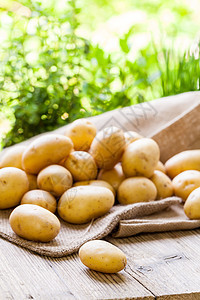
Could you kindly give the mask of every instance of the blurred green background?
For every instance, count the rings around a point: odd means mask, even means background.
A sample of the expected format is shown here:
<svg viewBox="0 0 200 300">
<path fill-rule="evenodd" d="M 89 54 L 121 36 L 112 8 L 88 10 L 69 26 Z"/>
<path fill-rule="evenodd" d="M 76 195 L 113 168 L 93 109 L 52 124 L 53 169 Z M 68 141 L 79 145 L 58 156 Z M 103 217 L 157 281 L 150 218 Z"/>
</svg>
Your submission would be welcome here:
<svg viewBox="0 0 200 300">
<path fill-rule="evenodd" d="M 200 0 L 170 0 L 166 1 L 156 0 L 83 0 L 79 1 L 55 0 L 26 0 L 22 1 L 0 0 L 0 143 L 1 147 L 12 145 L 39 133 L 55 129 L 78 118 L 99 114 L 106 111 L 156 98 L 188 91 L 199 91 L 200 67 L 199 52 Z"/>
</svg>

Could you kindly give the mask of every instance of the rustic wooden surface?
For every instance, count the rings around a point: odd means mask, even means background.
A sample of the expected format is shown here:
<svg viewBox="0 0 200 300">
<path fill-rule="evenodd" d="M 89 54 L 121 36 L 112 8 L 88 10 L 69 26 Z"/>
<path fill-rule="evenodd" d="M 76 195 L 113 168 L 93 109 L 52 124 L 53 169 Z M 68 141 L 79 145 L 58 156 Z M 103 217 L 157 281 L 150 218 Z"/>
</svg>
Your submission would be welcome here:
<svg viewBox="0 0 200 300">
<path fill-rule="evenodd" d="M 46 300 L 55 299 L 79 300 L 102 299 L 153 299 L 166 300 L 171 299 L 175 300 L 180 299 L 191 300 L 196 299 L 200 299 L 200 230 L 193 230 L 189 231 L 183 231 L 149 234 L 144 234 L 129 238 L 118 239 L 108 238 L 106 239 L 120 248 L 126 253 L 128 259 L 128 263 L 125 269 L 117 274 L 103 274 L 89 270 L 80 263 L 77 253 L 63 258 L 56 259 L 40 256 L 14 245 L 3 239 L 0 239 L 0 300 L 9 299 L 42 299 Z"/>
</svg>

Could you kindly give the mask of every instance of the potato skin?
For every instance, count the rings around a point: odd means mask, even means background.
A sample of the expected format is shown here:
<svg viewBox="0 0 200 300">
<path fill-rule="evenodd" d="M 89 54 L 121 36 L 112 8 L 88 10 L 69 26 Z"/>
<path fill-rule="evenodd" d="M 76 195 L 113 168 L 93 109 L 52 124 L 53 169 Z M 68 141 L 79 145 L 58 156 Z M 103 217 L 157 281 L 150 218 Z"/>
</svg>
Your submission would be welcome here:
<svg viewBox="0 0 200 300">
<path fill-rule="evenodd" d="M 192 191 L 186 200 L 185 204 L 184 205 L 184 211 L 188 218 L 191 219 L 200 219 L 200 187 Z"/>
<path fill-rule="evenodd" d="M 173 187 L 172 183 L 170 179 L 167 175 L 160 171 L 156 170 L 155 169 L 153 176 L 150 178 L 151 180 L 155 185 L 157 190 L 157 194 L 156 199 L 161 199 L 172 196 L 173 194 Z"/>
<path fill-rule="evenodd" d="M 28 179 L 25 172 L 17 168 L 13 167 L 5 167 L 7 168 L 0 169 L 0 209 L 6 209 L 10 208 L 19 204 L 23 195 L 29 190 L 29 184 Z"/>
<path fill-rule="evenodd" d="M 71 188 L 73 181 L 71 173 L 65 168 L 61 166 L 57 165 L 50 165 L 39 172 L 37 179 L 37 184 L 39 188 L 48 192 L 49 192 L 56 197 L 58 197 L 62 195 L 67 189 Z"/>
<path fill-rule="evenodd" d="M 73 187 L 80 186 L 98 186 L 108 188 L 114 195 L 115 197 L 115 191 L 113 187 L 107 182 L 103 180 L 91 180 L 87 181 L 79 181 L 74 183 L 73 186 Z"/>
<path fill-rule="evenodd" d="M 175 177 L 174 177 L 172 182 L 175 194 L 177 196 L 182 198 L 184 202 L 185 202 L 190 193 L 195 189 L 199 187 L 200 187 L 200 172 L 196 170 L 188 170 L 179 174 Z"/>
<path fill-rule="evenodd" d="M 93 157 L 98 167 L 98 168 L 105 169 L 109 169 L 114 168 L 115 164 L 119 162 L 123 153 L 125 145 L 125 140 L 123 131 L 116 127 L 113 126 L 105 128 L 104 129 L 98 132 L 91 145 L 90 151 L 89 151 Z"/>
<path fill-rule="evenodd" d="M 22 157 L 24 150 L 25 152 L 26 146 L 14 146 L 6 151 L 3 155 L 0 160 L 0 168 L 11 167 L 15 167 L 21 169 L 22 169 Z"/>
<path fill-rule="evenodd" d="M 40 170 L 50 165 L 59 163 L 63 158 L 67 157 L 72 149 L 73 145 L 72 141 L 67 137 L 62 135 L 56 134 L 49 134 L 40 137 L 34 140 L 26 149 L 23 154 L 22 159 L 22 166 L 24 170 L 28 173 L 33 174 L 38 174 Z"/>
<path fill-rule="evenodd" d="M 168 175 L 170 178 L 174 178 L 176 176 L 180 173 L 187 170 L 196 170 L 200 171 L 200 150 L 188 150 L 179 153 L 170 158 L 165 164 L 166 171 Z"/>
<path fill-rule="evenodd" d="M 165 165 L 160 161 L 159 160 L 155 169 L 156 170 L 163 172 L 165 175 L 166 173 Z"/>
<path fill-rule="evenodd" d="M 143 138 L 143 136 L 134 131 L 128 131 L 124 133 L 124 134 L 126 145 L 127 146 L 131 143 L 139 139 Z"/>
<path fill-rule="evenodd" d="M 37 176 L 35 175 L 26 173 L 29 183 L 29 190 L 34 190 L 38 189 L 37 180 Z"/>
<path fill-rule="evenodd" d="M 96 129 L 95 125 L 91 122 L 85 119 L 78 119 L 69 125 L 66 130 L 65 135 L 69 137 L 73 141 L 74 147 L 75 150 L 79 151 L 88 151 L 93 140 L 96 134 Z"/>
<path fill-rule="evenodd" d="M 81 151 L 75 151 L 70 153 L 65 162 L 64 165 L 71 173 L 73 177 L 74 181 L 78 181 L 91 180 L 95 179 L 97 176 L 97 167 L 95 161 L 91 155 L 87 152 Z"/>
<path fill-rule="evenodd" d="M 12 212 L 9 218 L 9 220 L 12 230 L 19 236 L 25 239 L 35 241 L 44 242 L 48 242 L 52 240 L 56 237 L 59 232 L 60 228 L 60 222 L 56 216 L 52 213 L 46 209 L 37 205 L 29 204 L 22 204 L 24 205 L 17 206 Z"/>
<path fill-rule="evenodd" d="M 125 268 L 127 261 L 125 254 L 117 247 L 113 245 L 112 244 L 102 240 L 95 240 L 87 242 L 80 247 L 79 252 L 79 256 L 82 263 L 89 268 L 93 270 L 105 273 L 116 273 L 120 271 Z"/>
<path fill-rule="evenodd" d="M 118 199 L 119 203 L 124 204 L 130 204 L 140 202 L 145 202 L 152 201 L 156 199 L 157 192 L 156 188 L 154 184 L 150 179 L 143 177 L 131 177 L 133 178 L 128 178 L 124 180 L 121 184 L 118 189 Z"/>
<path fill-rule="evenodd" d="M 121 183 L 125 178 L 125 176 L 123 172 L 122 167 L 120 163 L 119 163 L 112 168 L 113 169 L 107 170 L 101 169 L 97 177 L 98 180 L 103 180 L 107 182 L 113 187 L 116 192 L 118 188 Z"/>
<path fill-rule="evenodd" d="M 147 138 L 142 138 L 144 139 L 137 140 L 129 145 L 126 148 L 122 157 L 122 165 L 123 171 L 126 177 L 141 176 L 150 177 L 152 176 L 155 169 L 159 160 L 160 154 L 159 146 L 158 145 L 154 140 Z"/>
<path fill-rule="evenodd" d="M 114 196 L 112 192 L 108 189 L 103 187 L 91 186 L 78 186 L 70 189 L 65 192 L 61 197 L 58 203 L 58 213 L 61 218 L 66 221 L 70 223 L 77 224 L 81 224 L 86 223 L 90 221 L 94 218 L 100 217 L 108 212 L 114 203 Z"/>
<path fill-rule="evenodd" d="M 29 191 L 22 197 L 21 204 L 32 204 L 40 206 L 48 210 L 53 213 L 55 213 L 57 205 L 56 199 L 48 192 L 41 190 L 32 190 L 30 191 Z"/>
</svg>

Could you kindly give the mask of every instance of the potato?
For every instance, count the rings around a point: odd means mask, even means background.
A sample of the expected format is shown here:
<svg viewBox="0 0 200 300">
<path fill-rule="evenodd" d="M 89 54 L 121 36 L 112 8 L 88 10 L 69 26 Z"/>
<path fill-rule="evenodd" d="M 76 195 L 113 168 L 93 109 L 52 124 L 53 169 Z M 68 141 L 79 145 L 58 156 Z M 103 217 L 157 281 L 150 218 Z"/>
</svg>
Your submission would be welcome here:
<svg viewBox="0 0 200 300">
<path fill-rule="evenodd" d="M 94 186 L 98 186 L 108 188 L 114 195 L 115 197 L 115 191 L 113 187 L 107 182 L 103 180 L 92 180 L 88 181 L 80 181 L 73 184 L 73 187 L 80 186 L 87 186 L 85 185 L 89 186 L 87 185 Z"/>
<path fill-rule="evenodd" d="M 90 151 L 89 151 L 94 158 L 98 168 L 105 169 L 109 169 L 114 168 L 115 164 L 119 162 L 123 153 L 125 145 L 125 140 L 124 135 L 122 130 L 116 127 L 112 126 L 104 129 L 98 132 L 91 145 Z"/>
<path fill-rule="evenodd" d="M 21 169 L 22 169 L 22 155 L 26 148 L 25 146 L 14 146 L 6 151 L 5 154 L 3 154 L 0 160 L 0 168 L 9 167 L 15 167 Z"/>
<path fill-rule="evenodd" d="M 180 173 L 187 170 L 196 170 L 200 171 L 200 149 L 198 150 L 190 150 L 181 152 L 175 155 L 168 160 L 165 164 L 166 171 L 168 175 L 170 178 L 174 178 L 176 176 Z"/>
<path fill-rule="evenodd" d="M 95 162 L 93 158 L 88 152 L 80 151 L 75 151 L 70 153 L 70 154 L 67 158 L 64 165 L 71 173 L 75 181 L 91 180 L 96 178 L 97 176 L 97 167 Z"/>
<path fill-rule="evenodd" d="M 79 252 L 79 256 L 82 263 L 89 268 L 93 270 L 105 273 L 116 273 L 120 271 L 126 267 L 127 261 L 125 254 L 117 247 L 112 244 L 102 240 L 95 240 L 87 242 L 80 247 Z"/>
<path fill-rule="evenodd" d="M 188 170 L 179 174 L 175 177 L 174 177 L 172 182 L 174 190 L 176 196 L 180 197 L 185 201 L 191 192 L 195 189 L 199 187 L 200 187 L 200 172 L 195 170 Z"/>
<path fill-rule="evenodd" d="M 77 224 L 81 224 L 86 223 L 90 221 L 95 218 L 102 216 L 108 212 L 114 203 L 114 196 L 112 192 L 108 189 L 103 187 L 91 186 L 78 186 L 70 189 L 65 192 L 61 197 L 58 203 L 58 213 L 61 218 L 66 221 L 72 223 Z"/>
<path fill-rule="evenodd" d="M 37 182 L 37 176 L 35 175 L 30 174 L 26 173 L 29 183 L 29 190 L 33 190 L 38 189 Z"/>
<path fill-rule="evenodd" d="M 56 134 L 49 134 L 40 137 L 34 140 L 26 149 L 23 154 L 22 159 L 22 166 L 24 170 L 28 173 L 33 174 L 38 174 L 40 170 L 50 165 L 58 163 L 64 158 L 68 156 L 73 146 L 72 141 L 68 138 L 62 135 Z"/>
<path fill-rule="evenodd" d="M 156 170 L 155 169 L 153 176 L 150 178 L 151 180 L 155 185 L 157 190 L 157 194 L 156 199 L 161 199 L 172 196 L 173 194 L 173 187 L 172 183 L 170 179 L 167 175 L 160 171 Z"/>
<path fill-rule="evenodd" d="M 25 172 L 17 168 L 13 167 L 5 167 L 7 168 L 0 169 L 0 209 L 6 209 L 10 208 L 19 204 L 23 195 L 29 190 L 29 184 L 27 176 Z"/>
<path fill-rule="evenodd" d="M 154 184 L 150 179 L 143 177 L 135 177 L 131 178 L 128 178 L 123 181 L 120 185 L 118 189 L 118 199 L 119 203 L 124 204 L 130 204 L 140 202 L 145 202 L 152 201 L 156 199 L 157 192 L 156 188 Z"/>
<path fill-rule="evenodd" d="M 184 205 L 184 211 L 188 218 L 193 219 L 200 219 L 200 187 L 192 191 L 186 200 L 186 201 Z"/>
<path fill-rule="evenodd" d="M 129 145 L 126 148 L 122 157 L 122 168 L 126 177 L 141 176 L 150 177 L 152 176 L 157 165 L 159 160 L 160 153 L 158 144 L 153 140 L 148 138 L 142 138 L 144 139 L 137 140 Z"/>
<path fill-rule="evenodd" d="M 156 170 L 163 172 L 165 175 L 166 173 L 166 172 L 164 164 L 160 161 L 159 160 L 155 169 Z"/>
<path fill-rule="evenodd" d="M 37 178 L 37 184 L 40 189 L 50 192 L 53 195 L 57 197 L 61 196 L 64 192 L 72 186 L 73 181 L 71 173 L 65 168 L 61 166 L 57 165 L 51 165 L 47 167 L 40 171 Z"/>
<path fill-rule="evenodd" d="M 124 134 L 126 145 L 127 146 L 131 143 L 139 139 L 140 139 L 144 137 L 142 136 L 136 132 L 134 131 L 128 131 L 124 133 Z"/>
<path fill-rule="evenodd" d="M 107 170 L 101 169 L 98 175 L 97 179 L 99 180 L 103 180 L 107 182 L 113 187 L 116 192 L 118 188 L 121 183 L 125 178 L 125 176 L 124 174 L 120 163 L 116 164 L 113 169 Z"/>
<path fill-rule="evenodd" d="M 33 241 L 44 242 L 48 242 L 54 239 L 58 235 L 60 228 L 60 222 L 56 216 L 52 213 L 46 209 L 37 205 L 31 204 L 24 204 L 15 208 L 10 215 L 9 220 L 12 230 L 19 236 L 25 239 Z"/>
<path fill-rule="evenodd" d="M 70 137 L 73 142 L 75 150 L 88 151 L 93 140 L 96 134 L 96 129 L 95 125 L 91 122 L 85 119 L 78 119 L 69 125 L 65 133 L 66 136 Z"/>
<path fill-rule="evenodd" d="M 57 205 L 56 199 L 48 192 L 41 190 L 32 190 L 30 191 L 29 191 L 22 197 L 21 204 L 34 204 L 42 207 L 52 212 L 53 213 L 55 213 Z"/>
</svg>

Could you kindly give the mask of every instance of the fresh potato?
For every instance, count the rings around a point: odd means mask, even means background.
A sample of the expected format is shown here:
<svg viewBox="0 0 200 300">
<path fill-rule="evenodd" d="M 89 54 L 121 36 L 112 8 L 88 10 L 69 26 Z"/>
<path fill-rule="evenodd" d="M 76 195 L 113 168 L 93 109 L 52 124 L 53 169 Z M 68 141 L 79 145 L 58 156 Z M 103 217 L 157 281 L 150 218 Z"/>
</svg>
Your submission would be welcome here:
<svg viewBox="0 0 200 300">
<path fill-rule="evenodd" d="M 184 205 L 184 211 L 188 218 L 193 219 L 200 219 L 200 187 L 192 191 L 186 200 L 186 201 Z"/>
<path fill-rule="evenodd" d="M 130 204 L 140 202 L 145 202 L 152 201 L 156 199 L 157 192 L 156 188 L 154 184 L 150 179 L 143 177 L 135 177 L 131 178 L 128 178 L 123 181 L 120 185 L 118 189 L 118 199 L 119 203 L 124 204 Z"/>
<path fill-rule="evenodd" d="M 155 169 L 153 176 L 150 178 L 153 183 L 155 184 L 157 191 L 157 199 L 161 199 L 172 196 L 173 194 L 173 187 L 172 183 L 170 179 L 167 175 L 160 171 L 156 170 Z"/>
<path fill-rule="evenodd" d="M 23 154 L 22 159 L 22 166 L 24 170 L 28 173 L 33 174 L 38 174 L 40 170 L 50 165 L 59 163 L 63 158 L 67 157 L 72 149 L 73 145 L 72 141 L 68 137 L 58 134 L 49 134 L 40 137 L 34 140 L 26 149 Z"/>
<path fill-rule="evenodd" d="M 160 161 L 159 160 L 155 169 L 156 170 L 163 172 L 165 175 L 166 173 L 166 172 L 164 164 Z"/>
<path fill-rule="evenodd" d="M 128 131 L 124 133 L 124 134 L 126 145 L 127 146 L 131 143 L 139 139 L 143 138 L 143 136 L 134 131 Z"/>
<path fill-rule="evenodd" d="M 143 138 L 141 139 L 136 141 L 127 146 L 122 157 L 122 166 L 124 173 L 126 177 L 141 176 L 150 177 L 152 176 L 157 165 L 159 160 L 160 153 L 158 144 L 153 140 L 148 138 Z"/>
<path fill-rule="evenodd" d="M 103 187 L 91 186 L 78 186 L 70 189 L 65 192 L 61 197 L 58 203 L 58 213 L 61 218 L 69 223 L 80 224 L 86 223 L 90 221 L 94 218 L 100 217 L 107 213 L 114 204 L 114 196 L 112 192 L 108 189 Z"/>
<path fill-rule="evenodd" d="M 25 146 L 14 146 L 6 151 L 5 154 L 3 154 L 0 160 L 0 168 L 9 167 L 15 167 L 21 169 L 22 169 L 22 155 L 26 148 Z"/>
<path fill-rule="evenodd" d="M 13 167 L 5 167 L 7 168 L 0 169 L 0 209 L 6 209 L 10 208 L 19 204 L 23 195 L 29 190 L 29 184 L 27 176 L 25 172 L 17 168 Z"/>
<path fill-rule="evenodd" d="M 98 180 L 102 180 L 107 182 L 113 187 L 116 192 L 118 188 L 121 183 L 125 178 L 125 176 L 123 172 L 122 167 L 120 163 L 119 163 L 112 168 L 113 169 L 107 170 L 101 169 L 99 173 L 97 178 Z"/>
<path fill-rule="evenodd" d="M 199 187 L 200 187 L 200 172 L 195 170 L 188 170 L 179 174 L 175 177 L 174 177 L 172 182 L 174 190 L 176 196 L 180 197 L 185 201 L 191 192 L 195 189 Z"/>
<path fill-rule="evenodd" d="M 93 270 L 105 273 L 116 273 L 124 269 L 127 263 L 126 255 L 117 247 L 112 244 L 102 240 L 95 240 L 87 242 L 80 247 L 79 252 L 79 256 L 82 263 L 89 268 Z"/>
<path fill-rule="evenodd" d="M 96 134 L 96 129 L 95 125 L 91 122 L 85 119 L 78 119 L 69 125 L 65 133 L 66 136 L 70 137 L 73 142 L 75 151 L 76 150 L 85 151 L 88 151 L 93 140 Z"/>
<path fill-rule="evenodd" d="M 198 150 L 190 150 L 181 152 L 175 155 L 168 160 L 165 164 L 166 171 L 169 177 L 172 178 L 173 178 L 182 172 L 188 170 L 196 170 L 200 171 L 200 149 Z"/>
<path fill-rule="evenodd" d="M 88 152 L 80 151 L 75 151 L 70 153 L 65 162 L 64 166 L 70 171 L 72 175 L 74 180 L 77 181 L 91 180 L 96 178 L 97 176 L 97 167 L 95 162 L 93 158 Z"/>
<path fill-rule="evenodd" d="M 48 210 L 44 208 L 37 205 L 31 204 L 24 204 L 15 208 L 10 215 L 9 220 L 12 230 L 19 236 L 25 239 L 34 241 L 43 242 L 48 242 L 54 239 L 58 235 L 60 228 L 60 222 L 56 216 Z"/>
<path fill-rule="evenodd" d="M 30 174 L 26 173 L 29 183 L 29 190 L 34 190 L 38 189 L 37 182 L 37 176 L 35 175 Z"/>
<path fill-rule="evenodd" d="M 125 140 L 124 135 L 122 130 L 116 127 L 112 126 L 104 129 L 98 132 L 91 145 L 90 152 L 92 156 L 93 156 L 98 167 L 98 168 L 105 169 L 109 169 L 114 168 L 115 164 L 119 162 L 123 153 L 125 145 Z"/>
<path fill-rule="evenodd" d="M 53 213 L 55 213 L 57 204 L 56 199 L 48 192 L 41 190 L 30 190 L 32 191 L 28 191 L 23 197 L 21 201 L 21 204 L 34 204 L 42 207 L 52 212 Z"/>
<path fill-rule="evenodd" d="M 65 168 L 61 166 L 57 165 L 50 165 L 39 172 L 37 179 L 37 184 L 40 189 L 50 192 L 53 195 L 57 197 L 61 196 L 65 191 L 71 187 L 73 182 L 71 173 Z"/>
<path fill-rule="evenodd" d="M 113 187 L 107 182 L 103 180 L 90 180 L 88 181 L 80 181 L 73 184 L 73 187 L 80 186 L 95 186 L 99 187 L 97 186 L 108 188 L 114 195 L 115 197 L 115 191 Z"/>
</svg>

